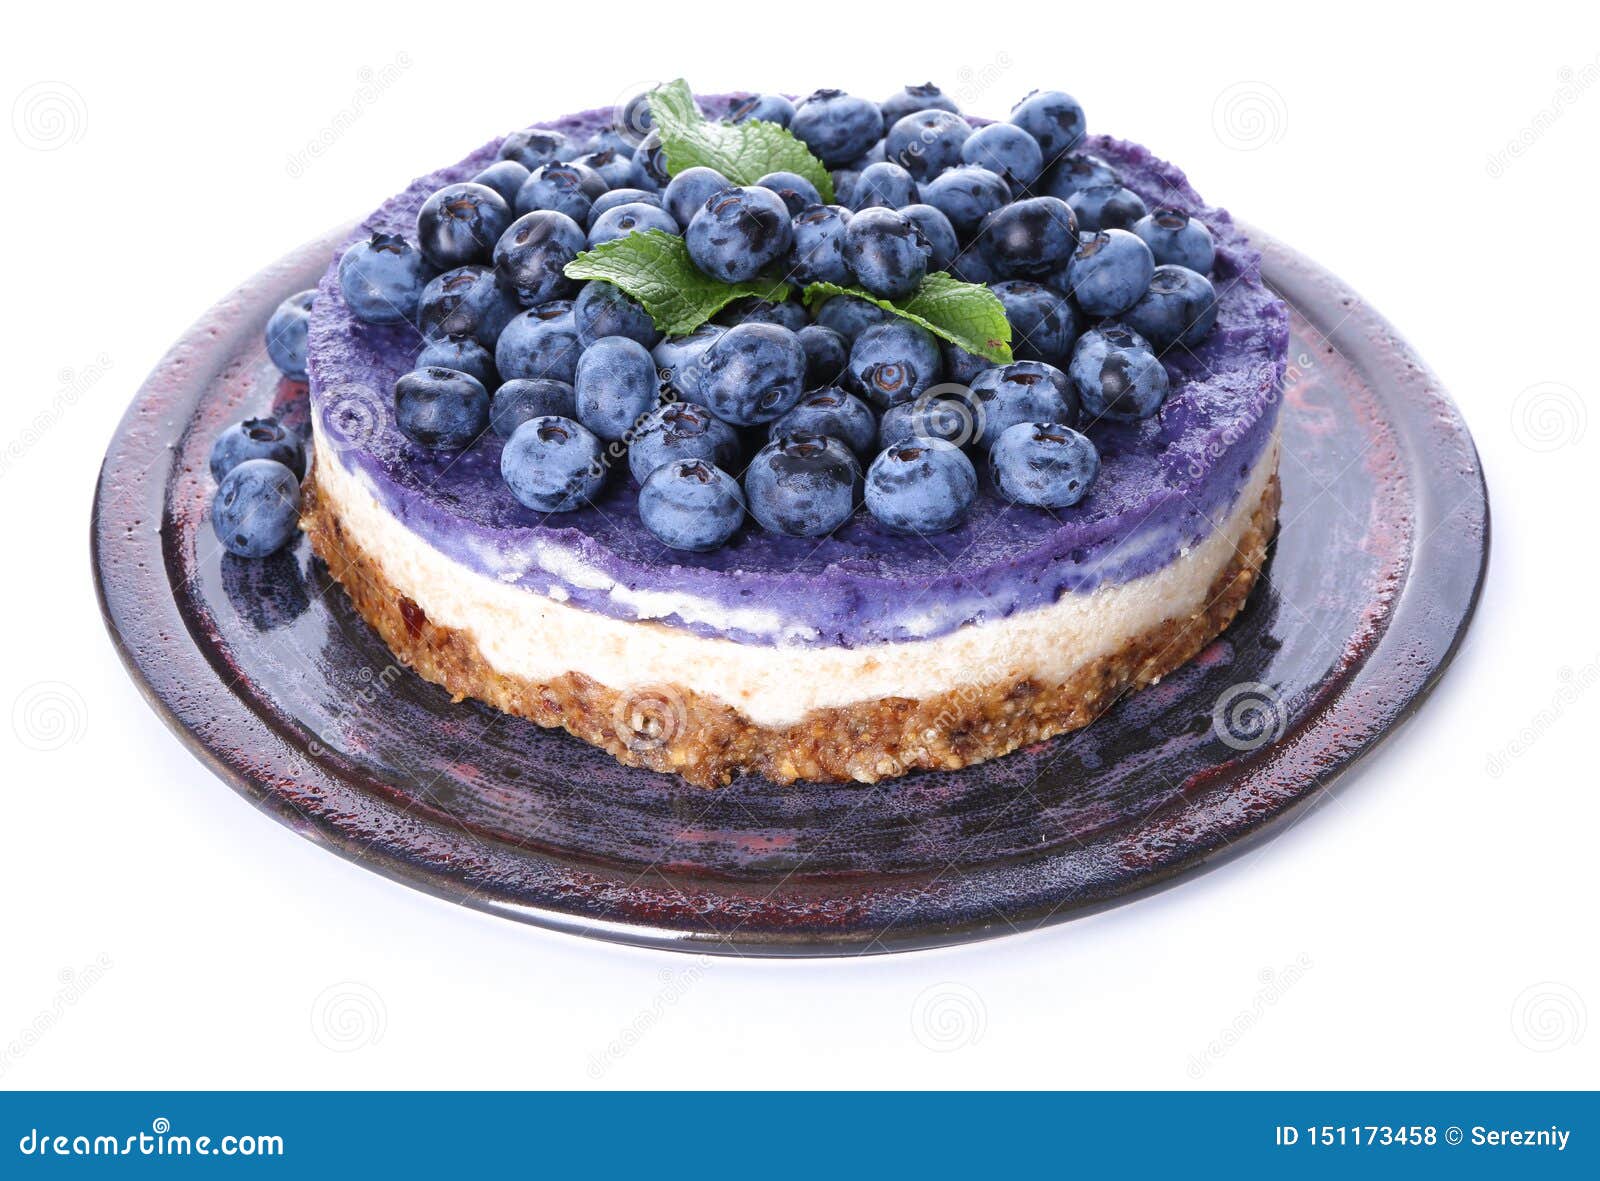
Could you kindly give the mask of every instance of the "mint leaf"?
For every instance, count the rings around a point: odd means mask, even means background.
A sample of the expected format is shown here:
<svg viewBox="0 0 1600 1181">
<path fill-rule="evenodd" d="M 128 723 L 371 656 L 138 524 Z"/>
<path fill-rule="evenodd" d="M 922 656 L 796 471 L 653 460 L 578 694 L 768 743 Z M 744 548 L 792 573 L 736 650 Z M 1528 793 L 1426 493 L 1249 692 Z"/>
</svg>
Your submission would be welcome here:
<svg viewBox="0 0 1600 1181">
<path fill-rule="evenodd" d="M 804 289 L 804 300 L 808 309 L 824 299 L 839 295 L 850 295 L 867 301 L 914 322 L 971 353 L 1003 365 L 1012 362 L 1011 328 L 1001 301 L 986 285 L 961 282 L 943 271 L 928 275 L 913 295 L 897 302 L 881 299 L 860 288 L 813 282 Z"/>
<path fill-rule="evenodd" d="M 683 239 L 658 229 L 628 234 L 580 254 L 565 266 L 564 272 L 569 278 L 606 280 L 620 288 L 643 306 L 658 329 L 669 335 L 688 334 L 731 301 L 748 295 L 780 303 L 789 297 L 790 289 L 781 279 L 758 279 L 738 284 L 725 284 L 707 275 L 694 266 Z"/>
<path fill-rule="evenodd" d="M 810 180 L 826 204 L 834 201 L 834 191 L 828 171 L 800 140 L 778 124 L 755 120 L 737 124 L 708 122 L 700 114 L 688 84 L 682 78 L 651 91 L 648 104 L 661 139 L 668 172 L 673 175 L 692 167 L 703 166 L 715 169 L 735 185 L 748 186 L 771 172 L 790 171 Z"/>
</svg>

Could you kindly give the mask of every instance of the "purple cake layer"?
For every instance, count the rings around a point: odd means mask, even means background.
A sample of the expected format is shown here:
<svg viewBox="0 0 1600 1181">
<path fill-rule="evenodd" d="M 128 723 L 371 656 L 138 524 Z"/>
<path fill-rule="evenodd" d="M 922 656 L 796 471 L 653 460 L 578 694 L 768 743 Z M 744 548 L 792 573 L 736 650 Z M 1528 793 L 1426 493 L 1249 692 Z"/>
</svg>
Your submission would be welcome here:
<svg viewBox="0 0 1600 1181">
<path fill-rule="evenodd" d="M 1062 596 L 1149 575 L 1201 540 L 1228 509 L 1271 436 L 1278 408 L 1289 334 L 1286 307 L 1261 284 L 1258 257 L 1224 211 L 1204 204 L 1179 170 L 1137 145 L 1094 135 L 1084 148 L 1105 158 L 1147 202 L 1177 206 L 1204 220 L 1217 239 L 1218 325 L 1198 349 L 1165 356 L 1173 390 L 1160 414 L 1135 425 L 1099 423 L 1088 429 L 1104 460 L 1099 481 L 1080 505 L 1053 513 L 1008 505 L 984 484 L 971 519 L 959 529 L 925 539 L 889 535 L 864 511 L 822 542 L 767 533 L 750 524 L 725 548 L 699 556 L 662 547 L 640 523 L 625 461 L 598 505 L 549 517 L 520 506 L 498 476 L 501 439 L 488 434 L 463 454 L 436 454 L 408 442 L 394 422 L 391 389 L 423 344 L 415 328 L 364 325 L 348 313 L 332 266 L 320 284 L 310 330 L 311 396 L 319 437 L 416 536 L 467 568 L 598 613 L 630 620 L 644 618 L 744 643 L 846 646 L 921 639 L 1047 605 Z M 441 185 L 468 178 L 495 158 L 497 140 L 452 166 L 416 181 L 364 221 L 352 241 L 378 230 L 414 236 L 415 211 Z M 609 108 L 549 122 L 581 141 L 611 119 Z M 726 99 L 710 98 L 706 108 L 720 112 Z"/>
</svg>

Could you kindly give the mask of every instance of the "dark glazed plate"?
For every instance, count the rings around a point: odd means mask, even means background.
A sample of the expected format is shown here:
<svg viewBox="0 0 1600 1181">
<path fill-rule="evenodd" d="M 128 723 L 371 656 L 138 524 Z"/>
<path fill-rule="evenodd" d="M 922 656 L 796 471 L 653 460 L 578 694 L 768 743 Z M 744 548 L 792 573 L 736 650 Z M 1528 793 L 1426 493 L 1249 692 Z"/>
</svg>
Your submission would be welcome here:
<svg viewBox="0 0 1600 1181">
<path fill-rule="evenodd" d="M 103 611 L 123 658 L 160 716 L 229 784 L 301 834 L 386 875 L 454 901 L 552 928 L 628 942 L 709 952 L 786 955 L 880 952 L 974 940 L 1035 927 L 1125 899 L 1237 852 L 1307 806 L 1419 705 L 1452 656 L 1476 604 L 1488 554 L 1488 507 L 1481 469 L 1468 430 L 1435 379 L 1386 323 L 1334 277 L 1261 234 L 1267 279 L 1294 308 L 1290 377 L 1285 393 L 1282 528 L 1267 570 L 1236 623 L 1187 667 L 1117 705 L 1088 729 L 963 772 L 919 775 L 870 787 L 738 783 L 714 793 L 622 766 L 574 739 L 450 696 L 399 667 L 304 545 L 256 564 L 221 553 L 207 521 L 209 443 L 226 423 L 269 408 L 303 422 L 305 387 L 276 378 L 259 344 L 266 317 L 285 295 L 315 285 L 343 231 L 298 250 L 220 303 L 176 345 L 135 397 L 104 459 L 92 522 L 93 560 Z"/>
</svg>

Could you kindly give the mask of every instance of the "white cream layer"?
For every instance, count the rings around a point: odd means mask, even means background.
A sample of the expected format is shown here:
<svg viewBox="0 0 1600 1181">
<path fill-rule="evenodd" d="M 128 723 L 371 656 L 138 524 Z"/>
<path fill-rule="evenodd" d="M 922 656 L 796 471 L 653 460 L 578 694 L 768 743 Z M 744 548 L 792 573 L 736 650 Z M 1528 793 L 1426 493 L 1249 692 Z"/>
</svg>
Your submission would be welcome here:
<svg viewBox="0 0 1600 1181">
<path fill-rule="evenodd" d="M 787 726 L 814 710 L 889 697 L 924 698 L 957 688 L 1030 677 L 1053 684 L 1169 619 L 1187 617 L 1203 608 L 1208 590 L 1233 557 L 1278 463 L 1277 439 L 1266 448 L 1228 514 L 1205 540 L 1156 573 L 1080 595 L 1068 594 L 1049 606 L 919 641 L 846 648 L 760 646 L 701 636 L 656 622 L 630 622 L 583 610 L 460 566 L 412 533 L 383 509 L 361 476 L 344 468 L 318 438 L 314 452 L 319 495 L 361 547 L 378 558 L 391 585 L 414 600 L 434 623 L 470 632 L 486 662 L 503 675 L 539 681 L 576 671 L 617 690 L 674 684 L 728 703 L 760 726 Z"/>
</svg>

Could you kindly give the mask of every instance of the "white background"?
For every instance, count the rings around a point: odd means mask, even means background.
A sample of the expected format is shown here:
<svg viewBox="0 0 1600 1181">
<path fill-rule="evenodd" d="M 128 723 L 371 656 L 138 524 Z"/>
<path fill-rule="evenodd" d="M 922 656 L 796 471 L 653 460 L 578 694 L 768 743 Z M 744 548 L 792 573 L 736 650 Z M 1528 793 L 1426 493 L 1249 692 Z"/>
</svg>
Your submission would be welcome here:
<svg viewBox="0 0 1600 1181">
<path fill-rule="evenodd" d="M 1600 630 L 1596 622 L 1599 296 L 1600 19 L 1592 6 L 1519 3 L 1501 19 L 1410 14 L 1400 5 L 1250 5 L 1231 15 L 1190 4 L 1108 8 L 915 6 L 449 5 L 274 4 L 263 8 L 16 5 L 3 42 L 4 317 L 0 708 L 0 1087 L 255 1086 L 1574 1086 L 1600 1078 L 1600 943 L 1595 936 Z M 1200 191 L 1329 265 L 1394 321 L 1453 391 L 1477 435 L 1494 500 L 1494 559 L 1482 609 L 1461 656 L 1428 707 L 1334 801 L 1258 851 L 1172 891 L 1045 932 L 952 950 L 851 962 L 701 962 L 543 933 L 427 898 L 329 855 L 255 812 L 196 762 L 143 705 L 105 638 L 92 594 L 85 538 L 95 469 L 126 402 L 169 343 L 228 289 L 299 243 L 374 206 L 414 176 L 528 120 L 610 103 L 638 82 L 681 74 L 701 90 L 841 87 L 876 97 L 929 77 L 993 117 L 1035 85 L 1069 88 L 1086 104 L 1091 126 L 1144 142 L 1186 167 Z M 289 161 L 322 140 L 328 148 L 297 170 Z"/>
</svg>

